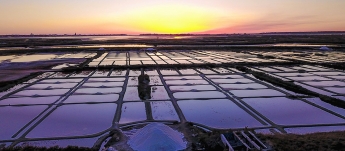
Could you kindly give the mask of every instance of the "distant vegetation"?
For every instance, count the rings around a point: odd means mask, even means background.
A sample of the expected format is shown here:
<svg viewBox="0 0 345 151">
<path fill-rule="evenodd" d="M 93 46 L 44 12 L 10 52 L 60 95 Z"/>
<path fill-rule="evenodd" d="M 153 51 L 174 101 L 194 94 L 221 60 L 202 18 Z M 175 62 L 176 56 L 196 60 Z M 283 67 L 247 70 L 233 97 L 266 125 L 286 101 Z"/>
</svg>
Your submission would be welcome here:
<svg viewBox="0 0 345 151">
<path fill-rule="evenodd" d="M 345 151 L 345 131 L 341 131 L 343 132 L 331 132 L 315 133 L 303 135 L 289 134 L 282 134 L 268 135 L 258 134 L 258 137 L 262 140 L 267 142 L 277 151 Z"/>
</svg>

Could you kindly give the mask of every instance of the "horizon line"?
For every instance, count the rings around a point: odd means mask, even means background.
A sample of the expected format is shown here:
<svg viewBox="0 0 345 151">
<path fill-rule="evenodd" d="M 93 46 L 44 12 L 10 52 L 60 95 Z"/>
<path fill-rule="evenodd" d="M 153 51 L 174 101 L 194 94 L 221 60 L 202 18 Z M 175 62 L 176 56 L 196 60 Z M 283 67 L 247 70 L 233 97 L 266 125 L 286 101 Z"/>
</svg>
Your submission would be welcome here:
<svg viewBox="0 0 345 151">
<path fill-rule="evenodd" d="M 158 35 L 225 35 L 244 34 L 272 34 L 287 33 L 285 34 L 292 33 L 345 33 L 345 30 L 338 31 L 334 31 L 331 30 L 327 31 L 287 31 L 273 32 L 275 31 L 269 32 L 241 32 L 235 33 L 237 32 L 231 33 L 188 33 L 179 33 L 175 34 L 165 33 L 149 33 L 131 34 L 120 33 L 114 34 L 116 33 L 106 34 L 76 34 L 78 33 L 70 34 L 32 34 L 34 33 L 26 34 L 0 34 L 0 36 L 113 36 L 138 36 L 143 35 L 141 36 Z"/>
</svg>

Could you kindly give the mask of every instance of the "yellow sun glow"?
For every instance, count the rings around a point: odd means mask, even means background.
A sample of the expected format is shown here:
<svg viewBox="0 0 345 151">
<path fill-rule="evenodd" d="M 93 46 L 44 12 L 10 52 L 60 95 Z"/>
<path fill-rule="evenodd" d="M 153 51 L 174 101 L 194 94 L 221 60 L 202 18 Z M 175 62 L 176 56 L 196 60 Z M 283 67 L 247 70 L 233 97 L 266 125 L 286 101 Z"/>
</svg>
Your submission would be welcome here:
<svg viewBox="0 0 345 151">
<path fill-rule="evenodd" d="M 163 6 L 158 6 L 147 8 L 142 8 L 135 11 L 125 16 L 128 18 L 122 18 L 122 24 L 126 25 L 141 32 L 162 33 L 172 33 L 170 34 L 182 33 L 195 32 L 207 30 L 212 27 L 215 21 L 212 20 L 217 19 L 215 12 L 206 11 L 200 8 L 180 5 L 165 5 Z"/>
</svg>

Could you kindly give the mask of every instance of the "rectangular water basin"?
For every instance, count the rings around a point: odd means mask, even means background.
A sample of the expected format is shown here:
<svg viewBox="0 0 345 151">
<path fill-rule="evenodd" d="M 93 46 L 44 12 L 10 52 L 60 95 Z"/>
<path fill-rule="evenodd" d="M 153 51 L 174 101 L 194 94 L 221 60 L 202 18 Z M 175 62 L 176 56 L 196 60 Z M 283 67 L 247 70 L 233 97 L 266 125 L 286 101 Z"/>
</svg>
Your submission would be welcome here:
<svg viewBox="0 0 345 151">
<path fill-rule="evenodd" d="M 313 74 L 307 73 L 274 73 L 274 74 L 279 76 L 288 77 L 292 76 L 293 77 L 308 76 L 313 76 Z"/>
<path fill-rule="evenodd" d="M 11 98 L 7 98 L 3 100 L 0 100 L 0 105 L 22 105 L 39 104 L 51 104 L 57 101 L 60 97 L 61 96 L 53 96 L 51 97 L 27 97 Z"/>
<path fill-rule="evenodd" d="M 65 94 L 71 89 L 55 89 L 51 90 L 26 90 L 20 91 L 12 95 L 13 96 L 47 96 L 60 95 L 60 96 Z"/>
<path fill-rule="evenodd" d="M 63 83 L 78 83 L 82 81 L 84 79 L 79 78 L 75 78 L 73 79 L 46 79 L 39 82 L 40 83 L 52 83 L 56 84 Z"/>
<path fill-rule="evenodd" d="M 121 115 L 121 117 L 119 123 L 121 124 L 125 124 L 134 122 L 143 121 L 147 119 L 145 106 L 144 102 L 127 102 L 122 104 Z"/>
<path fill-rule="evenodd" d="M 90 78 L 85 82 L 118 82 L 125 81 L 125 78 Z"/>
<path fill-rule="evenodd" d="M 233 72 L 227 69 L 223 68 L 211 68 L 214 70 L 220 73 L 220 74 L 224 74 L 233 73 Z"/>
<path fill-rule="evenodd" d="M 98 95 L 105 94 L 116 93 L 120 93 L 122 91 L 122 87 L 115 87 L 113 88 L 80 88 L 73 93 L 76 94 L 100 94 Z"/>
<path fill-rule="evenodd" d="M 91 74 L 92 74 L 93 71 L 83 71 L 81 72 L 77 72 L 70 75 L 69 77 L 79 77 L 77 78 L 83 77 L 87 77 Z"/>
<path fill-rule="evenodd" d="M 336 79 L 341 80 L 345 80 L 345 76 L 327 76 L 327 77 Z"/>
<path fill-rule="evenodd" d="M 70 139 L 52 140 L 33 141 L 23 142 L 22 142 L 15 146 L 18 147 L 22 147 L 31 146 L 40 147 L 44 147 L 48 148 L 56 146 L 61 147 L 75 146 L 82 147 L 87 147 L 92 148 L 95 143 L 98 139 L 98 137 L 94 137 L 96 138 L 88 138 Z"/>
<path fill-rule="evenodd" d="M 170 98 L 167 92 L 164 87 L 165 86 L 150 86 L 151 90 L 150 94 L 151 98 L 147 100 L 169 100 Z M 124 101 L 141 101 L 140 97 L 139 96 L 138 87 L 127 87 L 123 100 Z"/>
<path fill-rule="evenodd" d="M 225 89 L 231 90 L 232 89 L 263 89 L 267 88 L 266 86 L 259 84 L 255 83 L 251 83 L 249 84 L 219 84 L 219 86 Z"/>
<path fill-rule="evenodd" d="M 330 110 L 343 116 L 345 116 L 345 109 L 334 106 L 333 105 L 323 101 L 319 98 L 304 98 L 310 102 L 314 103 L 320 106 Z"/>
<path fill-rule="evenodd" d="M 212 100 L 185 100 L 177 102 L 187 120 L 192 122 L 197 123 L 211 127 L 221 129 L 237 128 L 252 127 L 258 127 L 263 125 L 253 117 L 243 110 L 230 100 L 224 99 L 214 99 Z"/>
<path fill-rule="evenodd" d="M 195 69 L 197 70 L 203 74 L 217 74 L 217 73 L 209 69 L 199 68 Z"/>
<path fill-rule="evenodd" d="M 103 95 L 71 95 L 62 103 L 91 103 L 108 102 L 114 102 L 118 100 L 119 98 L 119 94 L 105 94 Z"/>
<path fill-rule="evenodd" d="M 345 94 L 345 87 L 325 87 L 325 89 L 326 89 L 333 92 L 341 94 Z"/>
<path fill-rule="evenodd" d="M 272 121 L 277 124 L 286 125 L 296 125 L 317 124 L 324 124 L 343 123 L 345 119 L 342 119 L 329 113 L 322 110 L 304 102 L 300 100 L 296 100 L 290 99 L 283 97 L 279 97 L 275 98 L 255 98 L 241 99 L 248 104 L 256 110 Z"/>
<path fill-rule="evenodd" d="M 32 85 L 25 89 L 68 89 L 72 88 L 78 84 L 79 83 L 61 83 L 59 84 L 36 84 Z"/>
<path fill-rule="evenodd" d="M 268 89 L 258 89 L 256 90 L 230 90 L 229 92 L 233 94 L 238 97 L 268 97 L 281 96 L 285 96 L 285 94 L 276 90 Z"/>
<path fill-rule="evenodd" d="M 173 96 L 177 99 L 200 99 L 205 98 L 205 99 L 222 98 L 226 98 L 226 97 L 222 92 L 216 91 L 201 91 L 199 92 L 177 92 L 173 93 Z"/>
<path fill-rule="evenodd" d="M 234 74 L 235 75 L 206 75 L 207 78 L 214 79 L 243 79 L 244 77 L 243 76 Z"/>
<path fill-rule="evenodd" d="M 196 70 L 192 69 L 179 69 L 180 73 L 184 75 L 194 75 L 199 74 Z"/>
<path fill-rule="evenodd" d="M 207 81 L 203 80 L 169 80 L 165 82 L 167 83 L 165 84 L 170 85 L 194 85 L 205 84 L 209 84 Z"/>
<path fill-rule="evenodd" d="M 212 81 L 219 84 L 222 83 L 226 84 L 228 83 L 237 84 L 250 83 L 254 83 L 254 81 L 247 79 L 211 79 Z"/>
<path fill-rule="evenodd" d="M 303 76 L 301 77 L 288 77 L 288 79 L 290 79 L 298 81 L 316 81 L 327 80 L 331 80 L 333 79 L 326 78 L 319 76 Z"/>
<path fill-rule="evenodd" d="M 66 77 L 70 75 L 70 73 L 56 72 L 56 73 L 48 77 L 51 78 L 62 78 Z"/>
<path fill-rule="evenodd" d="M 191 86 L 171 86 L 168 88 L 172 91 L 203 91 L 210 90 L 208 91 L 216 90 L 216 88 L 214 86 L 210 85 L 193 85 Z"/>
<path fill-rule="evenodd" d="M 297 72 L 297 70 L 285 67 L 272 66 L 274 67 L 271 67 L 282 71 L 289 72 Z"/>
<path fill-rule="evenodd" d="M 168 80 L 199 80 L 204 79 L 202 77 L 198 76 L 164 76 L 163 79 Z"/>
<path fill-rule="evenodd" d="M 345 76 L 345 73 L 343 72 L 311 72 L 312 74 L 324 76 Z"/>
<path fill-rule="evenodd" d="M 39 105 L 35 106 L 24 106 L 16 107 L 12 106 L 0 107 L 0 135 L 0 140 L 9 140 L 13 139 L 12 136 L 37 116 L 45 109 L 49 106 L 46 105 Z"/>
<path fill-rule="evenodd" d="M 151 106 L 152 114 L 153 119 L 156 120 L 171 120 L 180 121 L 178 116 L 173 105 L 170 101 L 152 101 L 154 102 L 149 102 Z"/>
<path fill-rule="evenodd" d="M 161 81 L 159 76 L 149 76 L 150 80 L 149 85 L 163 85 Z M 129 77 L 127 85 L 130 86 L 137 86 L 138 84 L 138 77 Z"/>
<path fill-rule="evenodd" d="M 176 70 L 172 69 L 170 70 L 160 70 L 161 74 L 164 75 L 179 75 L 179 74 Z"/>
<path fill-rule="evenodd" d="M 124 82 L 91 82 L 93 83 L 89 82 L 91 83 L 85 83 L 81 86 L 84 87 L 98 87 L 102 88 L 111 87 L 122 87 L 124 84 Z"/>
<path fill-rule="evenodd" d="M 95 71 L 95 73 L 90 77 L 107 77 L 108 73 L 109 75 L 109 70 L 99 70 Z"/>
<path fill-rule="evenodd" d="M 109 76 L 126 76 L 127 72 L 127 70 L 113 70 Z"/>
<path fill-rule="evenodd" d="M 309 82 L 302 82 L 304 83 L 312 86 L 321 87 L 325 87 L 340 86 L 345 86 L 345 82 L 335 81 L 318 81 L 316 82 L 313 81 Z"/>
<path fill-rule="evenodd" d="M 60 106 L 49 115 L 30 132 L 25 136 L 28 138 L 42 138 L 57 137 L 76 136 L 80 136 L 93 134 L 98 133 L 104 131 L 112 126 L 112 122 L 114 117 L 117 105 L 114 103 L 106 103 L 102 104 L 84 104 L 64 105 Z"/>
<path fill-rule="evenodd" d="M 314 87 L 303 84 L 298 82 L 294 82 L 294 84 L 301 86 L 304 88 L 314 92 L 318 92 L 317 93 L 329 96 L 335 95 L 333 93 L 319 89 Z"/>
</svg>

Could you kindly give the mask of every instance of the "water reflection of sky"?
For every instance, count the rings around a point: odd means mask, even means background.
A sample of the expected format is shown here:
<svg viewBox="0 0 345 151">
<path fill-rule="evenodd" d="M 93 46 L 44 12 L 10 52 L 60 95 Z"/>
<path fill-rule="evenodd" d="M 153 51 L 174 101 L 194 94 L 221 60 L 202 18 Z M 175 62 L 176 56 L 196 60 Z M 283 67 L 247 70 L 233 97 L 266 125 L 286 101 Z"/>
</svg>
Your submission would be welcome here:
<svg viewBox="0 0 345 151">
<path fill-rule="evenodd" d="M 312 126 L 310 124 L 338 124 L 343 122 L 344 118 L 322 108 L 323 107 L 342 115 L 345 110 L 316 99 L 291 99 L 287 97 L 291 92 L 262 82 L 254 77 L 239 72 L 233 68 L 224 67 L 220 68 L 190 68 L 180 69 L 176 68 L 164 69 L 144 69 L 143 73 L 149 76 L 149 99 L 140 98 L 138 90 L 138 78 L 142 73 L 138 70 L 102 69 L 79 72 L 64 73 L 58 72 L 47 72 L 36 78 L 27 82 L 27 86 L 7 92 L 9 95 L 0 99 L 0 109 L 1 115 L 12 114 L 7 116 L 0 116 L 0 121 L 11 121 L 11 123 L 0 122 L 0 141 L 9 140 L 15 140 L 21 137 L 34 138 L 40 138 L 63 137 L 63 139 L 71 138 L 100 136 L 111 127 L 118 124 L 122 126 L 139 122 L 156 121 L 175 121 L 179 122 L 185 120 L 216 129 L 251 128 L 261 127 L 266 128 L 280 124 L 288 127 L 294 125 Z M 341 98 L 345 96 L 341 91 L 343 86 L 339 80 L 344 72 L 318 66 L 302 66 L 279 66 L 251 67 L 254 69 L 287 79 L 294 79 L 296 83 L 307 86 L 312 91 L 319 90 L 326 91 Z M 305 70 L 305 73 L 300 73 L 296 70 Z M 171 56 L 163 51 L 162 55 Z M 138 57 L 147 57 L 137 53 Z M 18 132 L 19 136 L 11 137 Z M 284 70 L 289 68 L 289 74 Z M 50 132 L 52 128 L 57 131 Z"/>
</svg>

